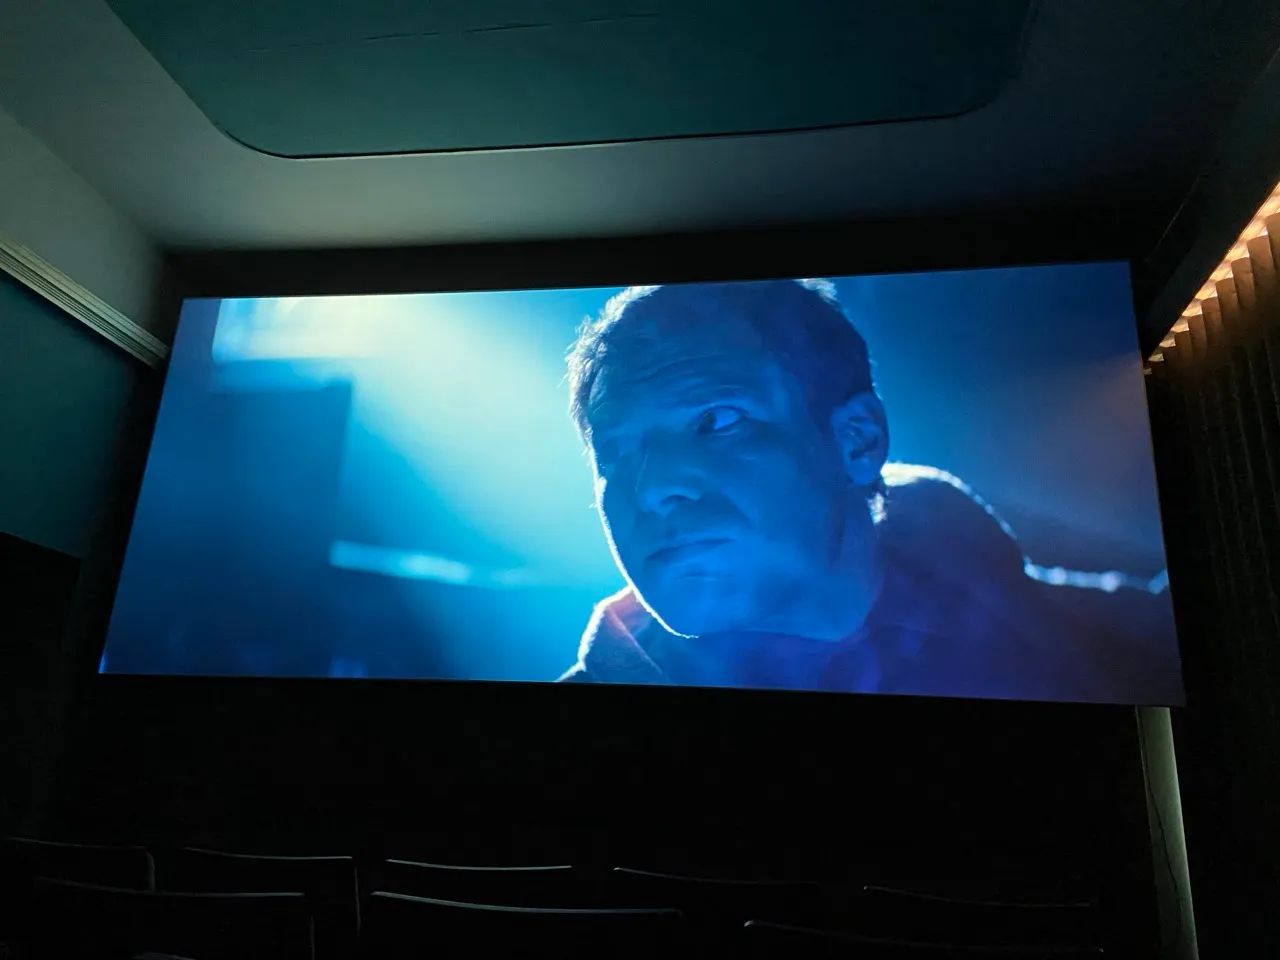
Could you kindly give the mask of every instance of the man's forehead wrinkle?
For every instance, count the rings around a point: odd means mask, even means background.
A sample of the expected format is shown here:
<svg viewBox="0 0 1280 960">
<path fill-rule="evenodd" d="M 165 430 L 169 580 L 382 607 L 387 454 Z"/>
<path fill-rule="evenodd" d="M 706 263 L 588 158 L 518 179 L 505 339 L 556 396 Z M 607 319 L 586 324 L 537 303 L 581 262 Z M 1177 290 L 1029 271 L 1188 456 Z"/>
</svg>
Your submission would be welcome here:
<svg viewBox="0 0 1280 960">
<path fill-rule="evenodd" d="M 604 362 L 592 388 L 589 405 L 594 406 L 605 400 L 606 395 L 642 395 L 654 391 L 678 393 L 705 388 L 728 386 L 750 387 L 760 380 L 758 364 L 743 363 L 743 358 L 716 352 L 700 352 L 692 355 L 686 352 L 646 358 L 643 362 L 621 365 Z"/>
<path fill-rule="evenodd" d="M 746 366 L 714 363 L 707 358 L 686 358 L 674 364 L 662 365 L 647 376 L 599 377 L 593 387 L 587 410 L 588 429 L 592 436 L 604 436 L 626 428 L 632 416 L 660 410 L 674 412 L 719 401 L 759 403 L 781 415 L 793 405 L 781 370 L 767 362 Z M 651 406 L 643 402 L 650 399 L 659 401 Z M 688 375 L 676 373 L 684 367 Z"/>
<path fill-rule="evenodd" d="M 680 311 L 631 316 L 618 322 L 632 325 L 615 331 L 616 337 L 607 337 L 596 359 L 599 368 L 586 398 L 585 411 L 589 431 L 602 433 L 613 425 L 608 422 L 624 415 L 634 399 L 652 396 L 654 392 L 675 394 L 728 387 L 767 395 L 775 391 L 775 370 L 756 331 L 745 318 L 728 314 L 705 316 Z"/>
</svg>

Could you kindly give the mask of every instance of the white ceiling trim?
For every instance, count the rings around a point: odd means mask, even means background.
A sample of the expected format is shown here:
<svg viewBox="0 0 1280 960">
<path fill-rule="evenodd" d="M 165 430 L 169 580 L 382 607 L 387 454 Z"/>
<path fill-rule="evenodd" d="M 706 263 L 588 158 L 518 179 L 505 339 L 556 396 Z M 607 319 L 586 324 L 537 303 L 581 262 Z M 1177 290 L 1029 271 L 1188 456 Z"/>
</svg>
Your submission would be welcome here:
<svg viewBox="0 0 1280 960">
<path fill-rule="evenodd" d="M 0 268 L 74 318 L 148 366 L 157 367 L 166 359 L 169 351 L 165 344 L 122 313 L 111 306 L 16 240 L 0 233 Z"/>
</svg>

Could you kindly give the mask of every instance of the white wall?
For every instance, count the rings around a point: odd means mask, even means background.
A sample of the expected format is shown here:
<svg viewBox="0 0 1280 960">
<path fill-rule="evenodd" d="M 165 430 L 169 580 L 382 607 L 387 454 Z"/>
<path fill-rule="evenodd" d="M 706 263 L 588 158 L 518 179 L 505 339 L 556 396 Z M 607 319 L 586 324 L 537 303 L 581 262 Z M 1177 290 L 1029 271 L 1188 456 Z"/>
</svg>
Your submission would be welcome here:
<svg viewBox="0 0 1280 960">
<path fill-rule="evenodd" d="M 156 293 L 161 271 L 160 251 L 136 224 L 116 209 L 24 127 L 0 107 L 0 231 L 24 245 L 144 328 L 154 331 L 170 325 L 156 324 Z"/>
</svg>

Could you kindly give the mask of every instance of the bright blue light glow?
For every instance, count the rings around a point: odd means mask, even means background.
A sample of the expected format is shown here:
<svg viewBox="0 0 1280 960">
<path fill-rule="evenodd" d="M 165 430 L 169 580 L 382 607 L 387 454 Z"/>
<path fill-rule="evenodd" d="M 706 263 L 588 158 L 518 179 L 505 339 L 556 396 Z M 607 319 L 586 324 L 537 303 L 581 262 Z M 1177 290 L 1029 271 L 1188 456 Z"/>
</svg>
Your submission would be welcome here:
<svg viewBox="0 0 1280 960">
<path fill-rule="evenodd" d="M 222 303 L 212 347 L 222 388 L 264 389 L 345 381 L 353 386 L 342 478 L 342 521 L 336 539 L 401 548 L 408 554 L 449 558 L 428 568 L 398 566 L 396 575 L 470 583 L 467 567 L 491 569 L 482 580 L 495 586 L 527 566 L 556 571 L 553 580 L 598 583 L 601 588 L 620 583 L 592 507 L 593 492 L 580 441 L 566 414 L 563 353 L 576 325 L 615 289 L 505 293 L 229 300 Z M 445 537 L 444 527 L 465 524 L 467 544 Z"/>
<path fill-rule="evenodd" d="M 532 572 L 524 569 L 494 569 L 479 567 L 436 555 L 373 546 L 337 540 L 331 548 L 330 561 L 335 567 L 412 580 L 426 580 L 455 585 L 504 589 L 516 587 L 542 585 Z"/>
<path fill-rule="evenodd" d="M 1029 562 L 1024 566 L 1027 575 L 1039 581 L 1056 586 L 1066 586 L 1112 593 L 1122 589 L 1136 590 L 1155 595 L 1163 593 L 1169 584 L 1166 570 L 1149 579 L 1117 571 L 1093 572 L 1070 570 L 1060 567 L 1044 567 Z"/>
</svg>

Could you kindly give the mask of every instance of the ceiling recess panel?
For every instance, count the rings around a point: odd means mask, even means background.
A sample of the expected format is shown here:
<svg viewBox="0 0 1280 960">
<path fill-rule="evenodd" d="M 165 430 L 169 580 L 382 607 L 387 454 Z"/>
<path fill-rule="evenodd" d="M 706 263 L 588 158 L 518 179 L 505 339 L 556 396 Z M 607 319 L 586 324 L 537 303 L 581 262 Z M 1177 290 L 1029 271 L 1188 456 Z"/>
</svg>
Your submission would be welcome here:
<svg viewBox="0 0 1280 960">
<path fill-rule="evenodd" d="M 298 158 L 538 147 L 801 130 L 961 115 L 992 101 L 1015 73 L 1027 24 L 1029 0 L 786 0 L 183 0 L 107 0 L 113 10 L 218 128 L 244 145 L 270 155 Z"/>
</svg>

